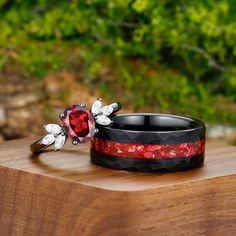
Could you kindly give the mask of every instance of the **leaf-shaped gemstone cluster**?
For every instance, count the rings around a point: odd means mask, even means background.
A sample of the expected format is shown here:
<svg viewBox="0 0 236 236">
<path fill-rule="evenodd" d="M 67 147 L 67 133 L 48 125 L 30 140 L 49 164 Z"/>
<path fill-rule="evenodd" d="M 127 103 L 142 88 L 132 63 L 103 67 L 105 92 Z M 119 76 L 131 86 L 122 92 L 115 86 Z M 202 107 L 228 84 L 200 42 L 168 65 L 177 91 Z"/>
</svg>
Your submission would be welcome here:
<svg viewBox="0 0 236 236">
<path fill-rule="evenodd" d="M 95 119 L 96 123 L 97 123 L 101 125 L 108 125 L 112 123 L 112 121 L 109 117 L 117 108 L 118 104 L 117 103 L 113 103 L 109 105 L 103 106 L 102 105 L 102 99 L 100 98 L 94 102 L 92 106 L 91 111 L 92 114 Z"/>
<path fill-rule="evenodd" d="M 44 126 L 45 130 L 49 133 L 47 135 L 43 137 L 42 142 L 42 144 L 46 145 L 50 145 L 54 144 L 55 150 L 57 150 L 61 149 L 64 144 L 65 144 L 67 136 L 66 135 L 63 127 L 57 124 L 48 124 Z"/>
</svg>

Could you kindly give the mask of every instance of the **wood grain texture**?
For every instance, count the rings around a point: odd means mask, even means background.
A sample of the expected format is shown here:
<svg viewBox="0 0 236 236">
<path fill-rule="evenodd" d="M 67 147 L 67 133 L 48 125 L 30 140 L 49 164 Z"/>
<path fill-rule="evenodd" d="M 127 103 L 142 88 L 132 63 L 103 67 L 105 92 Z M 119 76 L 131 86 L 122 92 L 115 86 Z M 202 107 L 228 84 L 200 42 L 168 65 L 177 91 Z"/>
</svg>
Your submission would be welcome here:
<svg viewBox="0 0 236 236">
<path fill-rule="evenodd" d="M 88 145 L 74 146 L 69 145 L 61 152 L 48 151 L 38 156 L 32 156 L 27 146 L 33 141 L 25 139 L 5 143 L 0 146 L 0 236 L 51 235 L 61 235 L 65 236 L 78 235 L 220 235 L 236 235 L 236 148 L 221 142 L 208 143 L 207 148 L 206 162 L 203 168 L 177 173 L 146 173 L 130 172 L 108 169 L 94 165 L 89 162 Z"/>
</svg>

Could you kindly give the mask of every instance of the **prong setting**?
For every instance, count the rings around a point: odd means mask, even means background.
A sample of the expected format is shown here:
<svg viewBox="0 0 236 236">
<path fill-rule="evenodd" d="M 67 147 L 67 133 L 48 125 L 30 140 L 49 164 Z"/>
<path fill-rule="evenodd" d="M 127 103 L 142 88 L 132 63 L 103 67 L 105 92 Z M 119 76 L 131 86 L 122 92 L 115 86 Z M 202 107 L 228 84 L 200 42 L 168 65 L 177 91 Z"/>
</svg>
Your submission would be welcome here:
<svg viewBox="0 0 236 236">
<path fill-rule="evenodd" d="M 75 145 L 79 144 L 78 143 L 78 141 L 74 140 L 72 140 L 72 144 Z"/>
<path fill-rule="evenodd" d="M 85 103 L 81 103 L 80 106 L 82 107 L 86 107 L 86 104 Z"/>
<path fill-rule="evenodd" d="M 64 113 L 60 113 L 59 116 L 60 120 L 61 119 L 64 117 Z"/>
</svg>

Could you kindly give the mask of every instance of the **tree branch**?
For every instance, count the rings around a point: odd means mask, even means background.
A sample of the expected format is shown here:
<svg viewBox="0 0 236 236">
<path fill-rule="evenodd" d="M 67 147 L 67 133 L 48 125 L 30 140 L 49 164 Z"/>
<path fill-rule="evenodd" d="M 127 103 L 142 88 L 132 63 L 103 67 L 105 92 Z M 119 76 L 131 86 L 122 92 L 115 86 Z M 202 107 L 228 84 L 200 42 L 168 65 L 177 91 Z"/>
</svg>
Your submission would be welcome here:
<svg viewBox="0 0 236 236">
<path fill-rule="evenodd" d="M 207 59 L 209 66 L 213 67 L 214 68 L 219 71 L 224 72 L 229 72 L 234 74 L 236 73 L 234 73 L 230 70 L 229 70 L 225 67 L 217 62 L 212 56 L 201 48 L 196 46 L 190 45 L 188 43 L 184 43 L 183 45 L 186 49 L 196 52 L 200 54 L 206 59 Z"/>
<path fill-rule="evenodd" d="M 117 26 L 121 26 L 129 28 L 135 28 L 140 27 L 140 24 L 133 22 L 124 21 L 118 22 L 104 19 L 100 18 L 99 17 L 98 21 L 105 24 L 110 25 Z"/>
<path fill-rule="evenodd" d="M 116 48 L 116 46 L 110 41 L 103 37 L 98 33 L 93 33 L 94 38 L 98 40 L 100 42 L 106 46 L 113 48 Z"/>
</svg>

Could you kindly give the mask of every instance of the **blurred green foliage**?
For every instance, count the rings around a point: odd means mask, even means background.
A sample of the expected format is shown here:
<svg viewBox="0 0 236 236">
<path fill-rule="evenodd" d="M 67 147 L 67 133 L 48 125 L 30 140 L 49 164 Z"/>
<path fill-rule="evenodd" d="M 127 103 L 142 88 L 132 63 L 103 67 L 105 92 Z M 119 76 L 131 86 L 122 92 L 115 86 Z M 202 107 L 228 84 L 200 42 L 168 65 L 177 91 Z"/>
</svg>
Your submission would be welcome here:
<svg viewBox="0 0 236 236">
<path fill-rule="evenodd" d="M 73 69 L 71 65 L 77 61 L 83 61 L 84 82 L 93 84 L 102 68 L 109 65 L 113 69 L 116 76 L 116 85 L 101 80 L 99 86 L 107 95 L 120 97 L 125 102 L 132 102 L 136 108 L 147 106 L 159 109 L 164 112 L 168 111 L 198 116 L 209 121 L 214 121 L 218 120 L 231 123 L 236 121 L 236 115 L 226 109 L 221 111 L 217 107 L 218 101 L 231 102 L 236 102 L 236 23 L 235 19 L 236 11 L 236 3 L 232 0 L 194 0 L 190 1 L 182 0 L 173 1 L 169 0 L 93 0 L 79 1 L 13 0 L 0 0 L 0 67 L 1 71 L 10 66 L 16 66 L 29 78 L 42 78 L 50 72 L 65 69 Z M 77 47 L 81 48 L 82 53 L 75 54 Z M 113 94 L 115 88 L 120 88 L 118 94 Z M 75 55 L 72 61 L 68 59 L 71 54 Z"/>
</svg>

